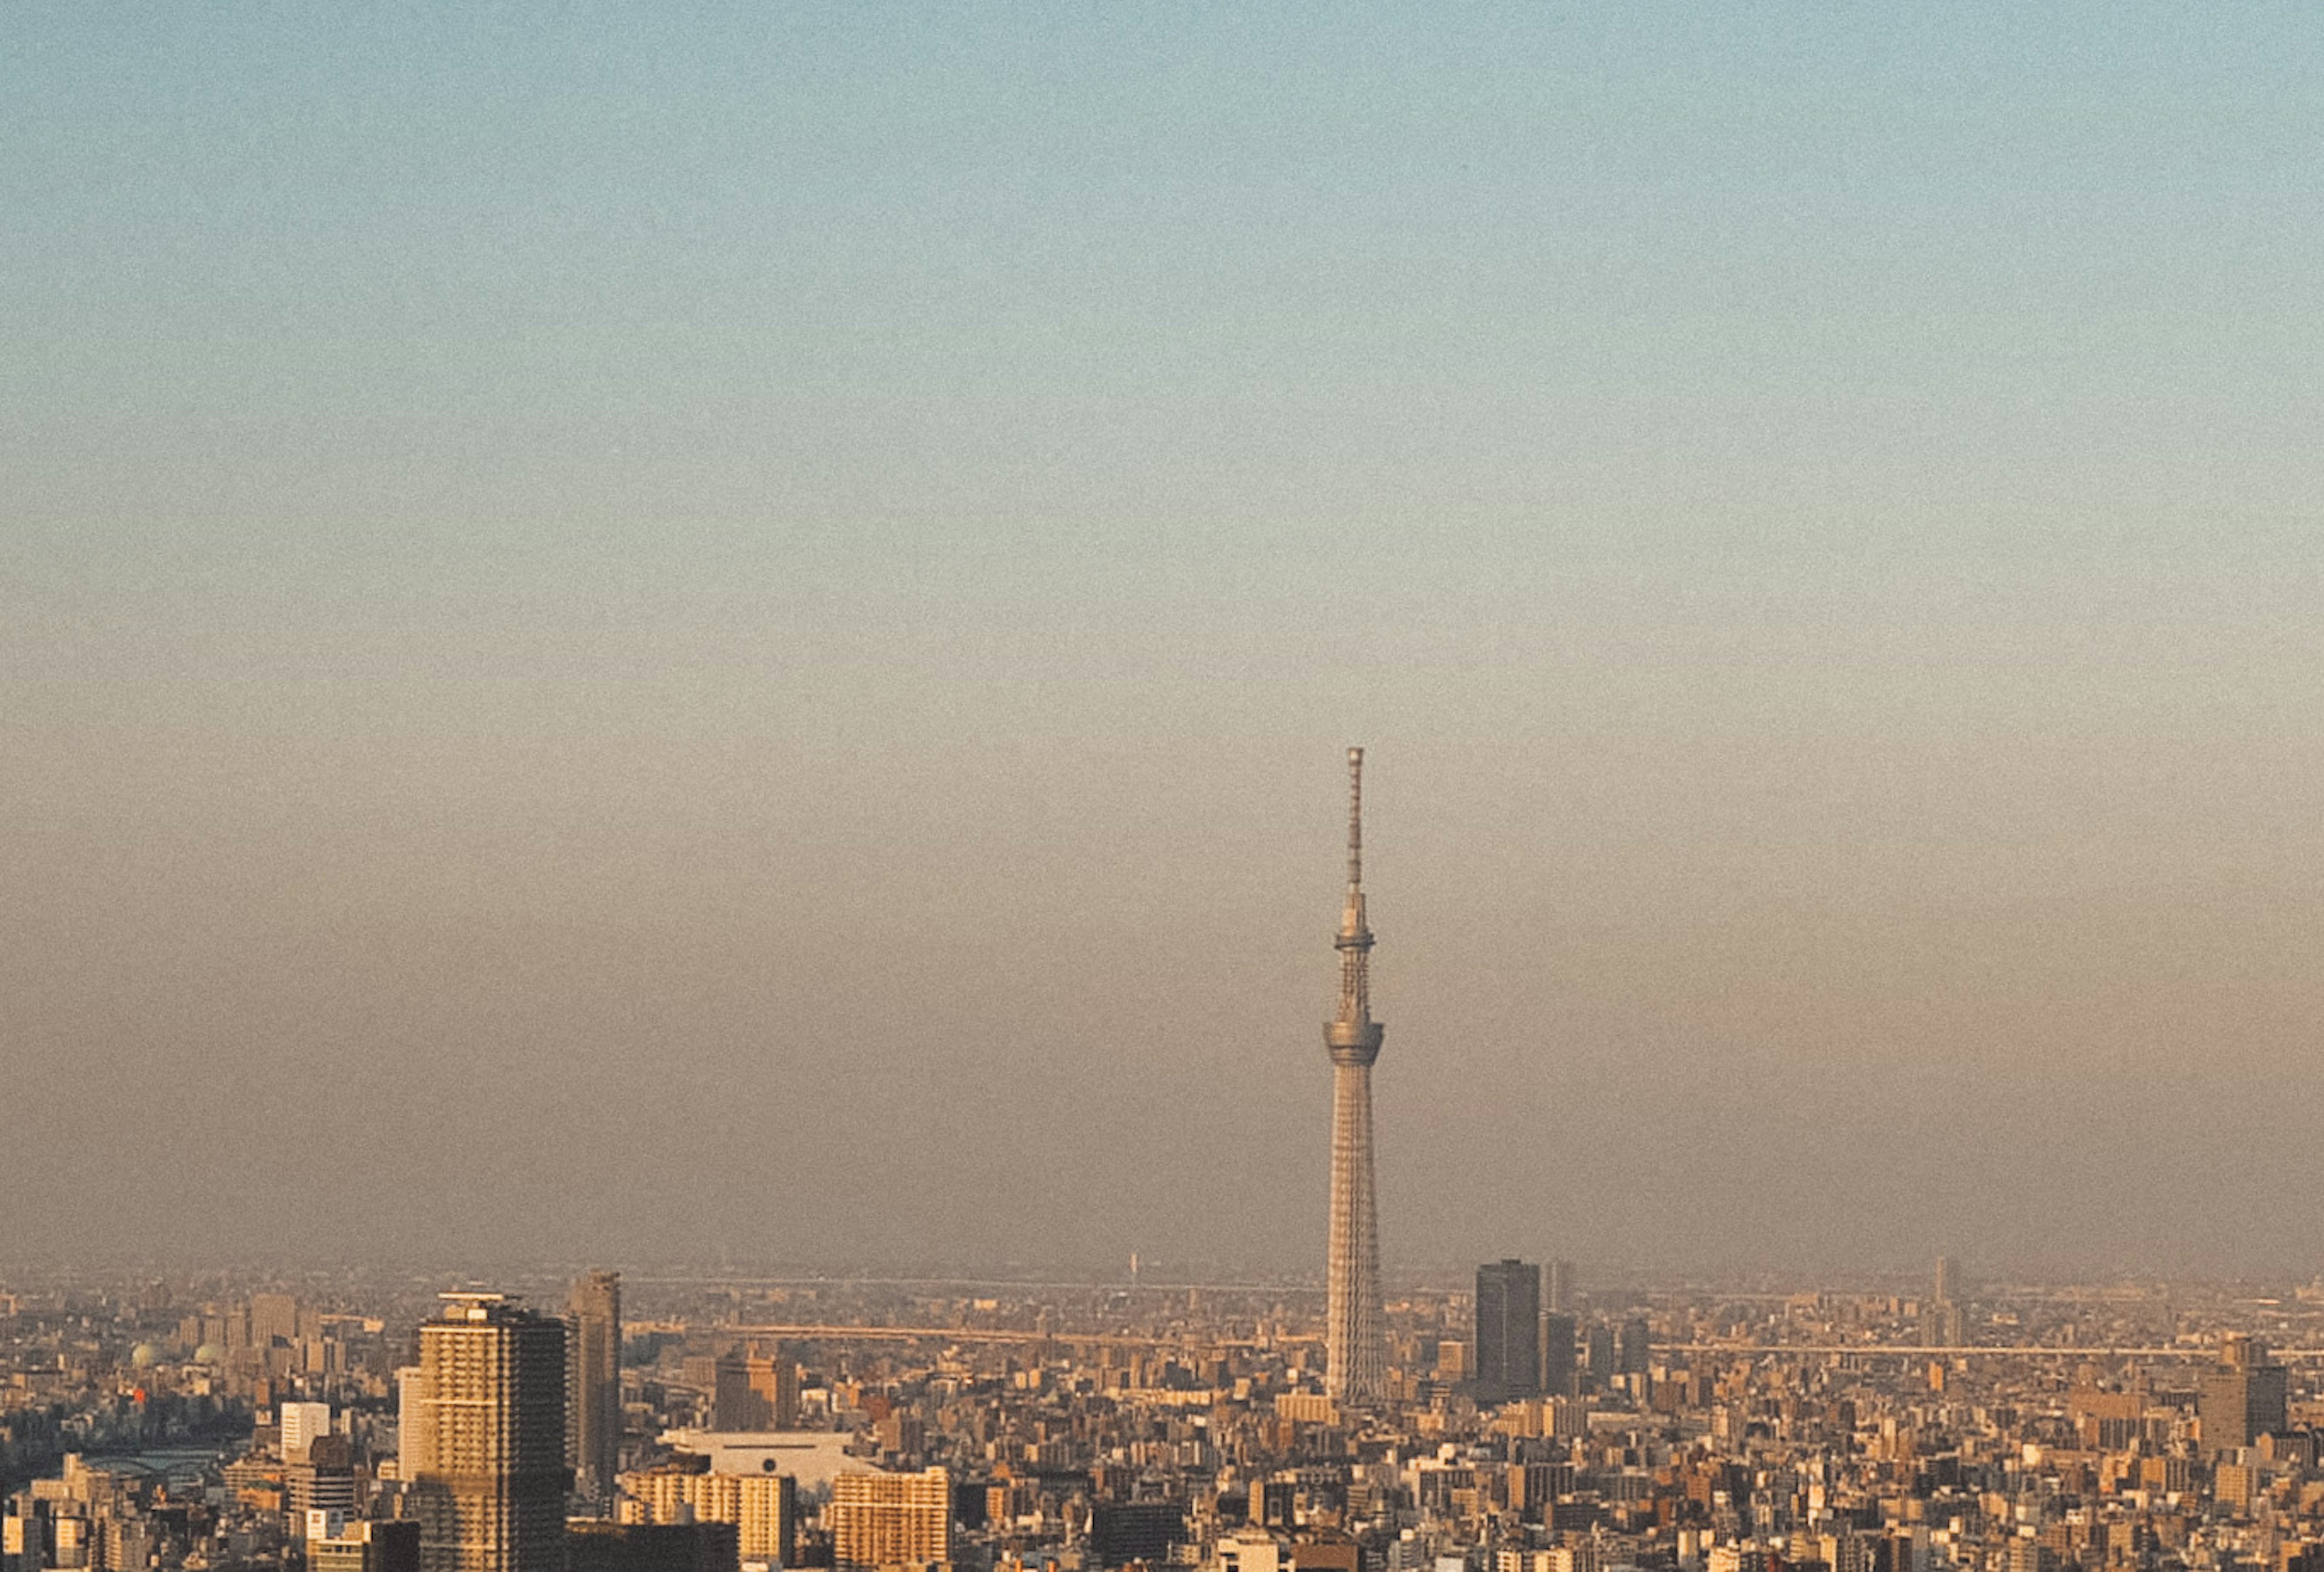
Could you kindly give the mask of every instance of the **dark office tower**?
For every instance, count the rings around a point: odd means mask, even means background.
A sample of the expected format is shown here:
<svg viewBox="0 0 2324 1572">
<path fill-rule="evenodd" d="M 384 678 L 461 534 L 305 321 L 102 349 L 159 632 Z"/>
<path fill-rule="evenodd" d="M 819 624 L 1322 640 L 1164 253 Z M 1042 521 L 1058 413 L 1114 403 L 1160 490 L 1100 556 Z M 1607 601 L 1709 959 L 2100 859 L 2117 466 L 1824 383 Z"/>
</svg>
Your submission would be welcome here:
<svg viewBox="0 0 2324 1572">
<path fill-rule="evenodd" d="M 1184 1504 L 1165 1500 L 1130 1503 L 1098 1503 L 1091 1508 L 1089 1540 L 1093 1564 L 1100 1567 L 1117 1567 L 1140 1563 L 1158 1567 L 1167 1563 L 1172 1548 L 1185 1541 L 1188 1533 Z"/>
<path fill-rule="evenodd" d="M 2199 1376 L 2198 1408 L 2202 1449 L 2209 1456 L 2255 1445 L 2259 1436 L 2284 1431 L 2287 1420 L 2287 1373 L 2284 1366 L 2273 1363 L 2264 1344 L 2238 1334 L 2228 1336 L 2222 1351 L 2222 1364 Z"/>
<path fill-rule="evenodd" d="M 619 1471 L 622 1414 L 620 1388 L 621 1321 L 621 1286 L 619 1271 L 595 1271 L 573 1283 L 568 1299 L 568 1464 L 575 1472 L 575 1493 L 599 1513 L 611 1514 Z"/>
<path fill-rule="evenodd" d="M 1573 1396 L 1576 1391 L 1576 1342 L 1578 1328 L 1574 1316 L 1553 1312 L 1543 1317 L 1542 1376 L 1544 1392 L 1554 1396 Z"/>
<path fill-rule="evenodd" d="M 1492 1402 L 1538 1395 L 1541 1390 L 1540 1345 L 1540 1271 L 1538 1266 L 1512 1258 L 1479 1266 L 1476 1275 L 1474 1389 L 1479 1401 Z"/>
<path fill-rule="evenodd" d="M 1586 1331 L 1586 1374 L 1592 1386 L 1603 1386 L 1616 1373 L 1615 1335 L 1612 1327 L 1601 1321 L 1591 1321 Z"/>
<path fill-rule="evenodd" d="M 1570 1314 L 1575 1310 L 1576 1284 L 1573 1262 L 1563 1260 L 1553 1260 L 1546 1263 L 1544 1272 L 1545 1308 L 1551 1313 Z"/>
<path fill-rule="evenodd" d="M 1625 1375 L 1646 1373 L 1651 1363 L 1649 1322 L 1646 1317 L 1631 1317 L 1623 1322 L 1619 1336 L 1619 1372 Z"/>
<path fill-rule="evenodd" d="M 565 1496 L 571 1478 L 565 1466 L 566 1323 L 536 1313 L 494 1293 L 447 1293 L 439 1317 L 422 1325 L 411 1415 L 423 1432 L 414 1450 L 424 1461 L 409 1485 L 413 1517 L 420 1523 L 421 1572 L 565 1572 Z"/>
</svg>

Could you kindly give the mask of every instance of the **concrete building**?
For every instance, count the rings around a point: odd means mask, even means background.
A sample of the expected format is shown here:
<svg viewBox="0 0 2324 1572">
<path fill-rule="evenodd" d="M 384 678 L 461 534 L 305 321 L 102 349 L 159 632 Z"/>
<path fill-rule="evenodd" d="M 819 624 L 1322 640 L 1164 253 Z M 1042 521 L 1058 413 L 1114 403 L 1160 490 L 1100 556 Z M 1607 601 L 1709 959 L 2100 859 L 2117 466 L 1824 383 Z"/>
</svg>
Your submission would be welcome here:
<svg viewBox="0 0 2324 1572">
<path fill-rule="evenodd" d="M 796 1561 L 797 1482 L 791 1475 L 761 1472 L 742 1473 L 702 1472 L 681 1466 L 665 1466 L 621 1475 L 622 1514 L 624 1521 L 669 1524 L 699 1521 L 733 1524 L 737 1531 L 737 1554 L 744 1566 L 782 1567 Z"/>
<path fill-rule="evenodd" d="M 1557 1398 L 1574 1395 L 1576 1382 L 1578 1326 L 1575 1317 L 1553 1310 L 1544 1316 L 1541 1357 L 1542 1388 L 1545 1393 Z"/>
<path fill-rule="evenodd" d="M 420 1525 L 412 1520 L 360 1521 L 343 1521 L 337 1533 L 327 1536 L 308 1535 L 306 1549 L 309 1572 L 420 1572 Z"/>
<path fill-rule="evenodd" d="M 1474 1303 L 1474 1389 L 1479 1401 L 1494 1402 L 1538 1395 L 1542 1390 L 1540 1271 L 1535 1264 L 1509 1258 L 1477 1268 Z"/>
<path fill-rule="evenodd" d="M 753 1347 L 747 1360 L 748 1381 L 752 1391 L 767 1401 L 770 1411 L 770 1428 L 777 1431 L 795 1430 L 798 1423 L 799 1394 L 797 1362 L 778 1344 L 767 1353 L 762 1354 Z"/>
<path fill-rule="evenodd" d="M 823 1514 L 832 1535 L 834 1564 L 841 1572 L 872 1572 L 890 1565 L 932 1565 L 950 1560 L 951 1495 L 948 1471 L 936 1466 L 916 1474 L 843 1473 L 834 1480 L 832 1497 Z"/>
<path fill-rule="evenodd" d="M 328 1403 L 299 1401 L 281 1403 L 277 1410 L 280 1430 L 280 1451 L 284 1463 L 293 1465 L 306 1463 L 312 1441 L 317 1438 L 331 1432 L 331 1410 Z"/>
<path fill-rule="evenodd" d="M 2198 1410 L 2202 1451 L 2211 1456 L 2255 1445 L 2260 1437 L 2287 1429 L 2287 1370 L 2273 1362 L 2264 1343 L 2233 1333 L 2223 1343 L 2222 1364 L 2199 1376 Z"/>
<path fill-rule="evenodd" d="M 711 1411 L 711 1429 L 722 1432 L 763 1432 L 775 1429 L 772 1403 L 752 1385 L 750 1357 L 739 1348 L 720 1355 L 715 1364 Z"/>
<path fill-rule="evenodd" d="M 495 1293 L 444 1294 L 444 1311 L 420 1328 L 420 1363 L 411 1404 L 424 1463 L 409 1485 L 413 1515 L 421 1526 L 422 1572 L 565 1572 L 565 1498 L 570 1477 L 565 1466 L 566 1328 L 563 1321 L 537 1314 Z"/>
<path fill-rule="evenodd" d="M 738 1572 L 735 1529 L 727 1523 L 642 1524 L 577 1520 L 567 1525 L 566 1543 L 570 1572 Z"/>
<path fill-rule="evenodd" d="M 429 1466 L 425 1450 L 429 1432 L 420 1417 L 420 1368 L 416 1366 L 399 1366 L 393 1373 L 398 1407 L 397 1439 L 399 1477 L 410 1481 Z"/>
<path fill-rule="evenodd" d="M 619 1471 L 622 1414 L 620 1384 L 622 1332 L 620 1272 L 596 1270 L 572 1284 L 567 1305 L 571 1327 L 568 1347 L 568 1465 L 575 1472 L 575 1495 L 602 1514 L 610 1506 L 614 1479 Z"/>
</svg>

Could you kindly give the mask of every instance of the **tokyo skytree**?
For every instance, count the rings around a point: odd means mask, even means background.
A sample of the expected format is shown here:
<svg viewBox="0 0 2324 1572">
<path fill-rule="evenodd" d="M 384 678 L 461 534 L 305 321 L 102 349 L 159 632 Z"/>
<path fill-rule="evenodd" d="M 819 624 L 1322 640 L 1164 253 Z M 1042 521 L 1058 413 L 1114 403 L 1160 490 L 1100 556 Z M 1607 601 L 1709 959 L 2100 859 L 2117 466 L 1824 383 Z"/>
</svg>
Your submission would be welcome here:
<svg viewBox="0 0 2324 1572">
<path fill-rule="evenodd" d="M 1362 1406 L 1385 1396 L 1385 1345 L 1375 1198 L 1370 1072 L 1382 1044 L 1384 1026 L 1370 1016 L 1367 957 L 1375 939 L 1368 927 L 1361 883 L 1361 748 L 1349 749 L 1351 792 L 1348 847 L 1348 885 L 1341 928 L 1334 943 L 1341 957 L 1341 990 L 1338 1012 L 1324 1031 L 1334 1073 L 1328 1266 L 1326 1391 L 1334 1400 Z"/>
</svg>

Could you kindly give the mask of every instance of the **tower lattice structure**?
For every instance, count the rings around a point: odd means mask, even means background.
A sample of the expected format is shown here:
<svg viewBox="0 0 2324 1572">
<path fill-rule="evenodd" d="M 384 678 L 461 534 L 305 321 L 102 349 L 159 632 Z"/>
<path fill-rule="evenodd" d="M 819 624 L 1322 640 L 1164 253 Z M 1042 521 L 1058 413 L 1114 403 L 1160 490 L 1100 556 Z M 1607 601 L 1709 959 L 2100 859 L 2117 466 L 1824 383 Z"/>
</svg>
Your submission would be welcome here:
<svg viewBox="0 0 2324 1572">
<path fill-rule="evenodd" d="M 1327 1268 L 1326 1387 L 1331 1396 L 1345 1403 L 1377 1402 L 1384 1394 L 1386 1365 L 1373 1164 L 1370 1069 L 1383 1043 L 1384 1025 L 1371 1018 L 1368 966 L 1374 938 L 1369 928 L 1361 883 L 1361 748 L 1351 748 L 1348 755 L 1350 772 L 1348 885 L 1341 928 L 1333 942 L 1341 958 L 1341 994 L 1336 1016 L 1324 1028 L 1333 1074 L 1331 1202 Z"/>
</svg>

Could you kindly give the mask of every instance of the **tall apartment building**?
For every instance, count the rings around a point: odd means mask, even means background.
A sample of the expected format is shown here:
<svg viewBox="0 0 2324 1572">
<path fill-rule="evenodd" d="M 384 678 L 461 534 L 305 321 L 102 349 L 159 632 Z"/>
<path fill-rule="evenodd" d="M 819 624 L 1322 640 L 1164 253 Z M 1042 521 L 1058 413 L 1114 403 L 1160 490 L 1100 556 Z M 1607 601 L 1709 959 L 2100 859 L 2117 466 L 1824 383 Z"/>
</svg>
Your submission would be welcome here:
<svg viewBox="0 0 2324 1572">
<path fill-rule="evenodd" d="M 596 1271 L 573 1283 L 569 1295 L 568 1390 L 567 1394 L 568 1465 L 575 1471 L 575 1494 L 601 1512 L 610 1508 L 619 1469 L 622 1417 L 620 1381 L 621 1330 L 621 1283 L 619 1271 Z"/>
<path fill-rule="evenodd" d="M 567 1329 L 563 1320 L 538 1314 L 494 1293 L 446 1293 L 443 1312 L 420 1328 L 420 1364 L 407 1396 L 405 1422 L 417 1428 L 405 1440 L 405 1456 L 420 1461 L 409 1486 L 413 1515 L 421 1527 L 421 1572 L 563 1572 L 565 1565 Z"/>
<path fill-rule="evenodd" d="M 1474 1387 L 1480 1401 L 1492 1402 L 1538 1395 L 1542 1389 L 1540 1336 L 1540 1271 L 1536 1265 L 1510 1258 L 1477 1268 L 1474 1303 L 1475 1339 Z"/>
<path fill-rule="evenodd" d="M 951 1502 L 949 1475 L 942 1466 L 914 1474 L 843 1473 L 835 1477 L 825 1517 L 832 1534 L 835 1566 L 838 1572 L 875 1572 L 880 1567 L 900 1564 L 932 1564 L 950 1560 Z"/>
</svg>

